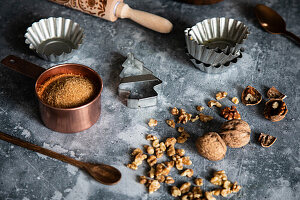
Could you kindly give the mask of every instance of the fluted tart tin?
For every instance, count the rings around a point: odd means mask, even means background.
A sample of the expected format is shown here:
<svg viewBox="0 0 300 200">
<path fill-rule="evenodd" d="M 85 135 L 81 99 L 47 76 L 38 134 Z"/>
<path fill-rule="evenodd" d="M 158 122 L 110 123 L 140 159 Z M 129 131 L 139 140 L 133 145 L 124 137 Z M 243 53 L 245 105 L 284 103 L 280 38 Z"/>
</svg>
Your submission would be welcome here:
<svg viewBox="0 0 300 200">
<path fill-rule="evenodd" d="M 33 50 L 42 58 L 49 61 L 56 62 L 63 61 L 69 59 L 73 55 L 75 51 L 79 49 L 83 41 L 84 33 L 83 29 L 79 25 L 79 24 L 71 20 L 60 17 L 59 18 L 49 17 L 51 18 L 41 20 L 32 24 L 32 26 L 27 29 L 27 33 L 25 35 L 26 40 L 25 41 L 26 44 L 29 44 L 29 48 Z"/>
</svg>

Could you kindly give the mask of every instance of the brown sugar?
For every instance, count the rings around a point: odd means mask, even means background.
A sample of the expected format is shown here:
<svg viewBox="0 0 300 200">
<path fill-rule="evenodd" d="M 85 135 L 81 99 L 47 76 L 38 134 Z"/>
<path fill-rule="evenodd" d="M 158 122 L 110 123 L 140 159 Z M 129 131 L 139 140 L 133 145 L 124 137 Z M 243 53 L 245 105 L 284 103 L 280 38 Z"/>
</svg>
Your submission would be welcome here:
<svg viewBox="0 0 300 200">
<path fill-rule="evenodd" d="M 71 108 L 80 106 L 86 104 L 94 98 L 96 89 L 93 83 L 87 78 L 80 75 L 68 74 L 61 74 L 52 77 L 45 82 L 38 90 L 38 94 L 42 100 L 44 102 L 54 107 L 61 108 Z"/>
</svg>

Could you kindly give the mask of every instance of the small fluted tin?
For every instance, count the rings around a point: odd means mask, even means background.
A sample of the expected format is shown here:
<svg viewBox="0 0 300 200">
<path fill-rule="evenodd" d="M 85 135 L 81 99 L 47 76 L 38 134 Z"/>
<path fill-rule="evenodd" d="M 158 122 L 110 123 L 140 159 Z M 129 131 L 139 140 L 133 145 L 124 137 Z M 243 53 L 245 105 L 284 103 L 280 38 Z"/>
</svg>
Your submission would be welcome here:
<svg viewBox="0 0 300 200">
<path fill-rule="evenodd" d="M 27 29 L 27 33 L 25 35 L 26 40 L 25 41 L 26 44 L 29 44 L 29 48 L 33 50 L 42 58 L 49 61 L 56 62 L 63 61 L 69 59 L 73 55 L 75 51 L 79 49 L 83 41 L 84 33 L 83 29 L 76 23 L 69 19 L 62 18 L 62 17 L 57 18 L 49 17 L 51 18 L 41 20 L 32 24 L 32 26 Z"/>
<path fill-rule="evenodd" d="M 189 57 L 190 61 L 194 64 L 195 67 L 204 72 L 212 74 L 216 74 L 225 72 L 235 67 L 240 58 L 242 58 L 242 53 L 239 53 L 239 56 L 238 56 L 232 60 L 222 65 L 217 65 L 213 66 L 208 64 L 206 64 L 196 59 L 191 55 L 187 52 L 186 53 Z"/>
<path fill-rule="evenodd" d="M 224 18 L 215 18 L 207 19 L 203 21 L 198 23 L 194 26 L 185 30 L 185 34 L 187 42 L 187 45 L 195 42 L 196 48 L 203 50 L 205 49 L 218 51 L 220 50 L 227 55 L 231 54 L 235 55 L 242 47 L 243 42 L 245 41 L 250 33 L 247 26 L 243 23 L 237 20 L 223 17 Z M 196 59 L 200 60 L 199 58 L 195 57 Z M 191 52 L 190 54 L 194 56 Z"/>
</svg>

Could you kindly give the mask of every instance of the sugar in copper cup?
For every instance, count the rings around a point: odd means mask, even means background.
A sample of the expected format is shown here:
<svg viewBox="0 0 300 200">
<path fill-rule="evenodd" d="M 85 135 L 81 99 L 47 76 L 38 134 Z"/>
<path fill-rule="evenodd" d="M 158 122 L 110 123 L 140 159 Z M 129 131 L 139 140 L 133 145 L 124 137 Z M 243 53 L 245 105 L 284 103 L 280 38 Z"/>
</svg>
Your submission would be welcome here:
<svg viewBox="0 0 300 200">
<path fill-rule="evenodd" d="M 101 111 L 101 94 L 103 87 L 103 83 L 101 78 L 96 71 L 86 66 L 78 64 L 74 64 L 70 63 L 57 65 L 46 70 L 43 68 L 26 61 L 15 56 L 8 56 L 2 60 L 1 63 L 10 68 L 32 78 L 36 79 L 35 88 L 35 92 L 39 102 L 39 108 L 42 120 L 46 127 L 50 129 L 58 132 L 67 133 L 74 133 L 82 131 L 89 128 L 96 123 L 99 118 Z M 42 98 L 39 94 L 39 90 L 44 83 L 50 78 L 60 74 L 70 74 L 79 75 L 85 77 L 91 81 L 95 87 L 95 93 L 92 99 L 88 102 L 83 105 L 77 107 L 67 108 L 60 108 L 52 106 L 44 102 Z"/>
</svg>

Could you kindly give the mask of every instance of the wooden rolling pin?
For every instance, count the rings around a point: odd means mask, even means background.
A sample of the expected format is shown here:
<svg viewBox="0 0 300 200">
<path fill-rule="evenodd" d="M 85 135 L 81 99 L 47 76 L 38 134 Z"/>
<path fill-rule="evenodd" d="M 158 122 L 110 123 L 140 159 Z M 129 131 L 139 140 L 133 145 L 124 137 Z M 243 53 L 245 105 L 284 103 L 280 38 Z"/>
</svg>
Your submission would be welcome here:
<svg viewBox="0 0 300 200">
<path fill-rule="evenodd" d="M 156 15 L 142 11 L 131 9 L 127 4 L 123 3 L 123 0 L 49 0 L 51 1 L 71 8 L 102 18 L 113 22 L 120 18 L 128 18 L 143 26 L 158 32 L 163 33 L 169 33 L 172 29 L 173 25 L 170 21 L 166 19 Z"/>
</svg>

